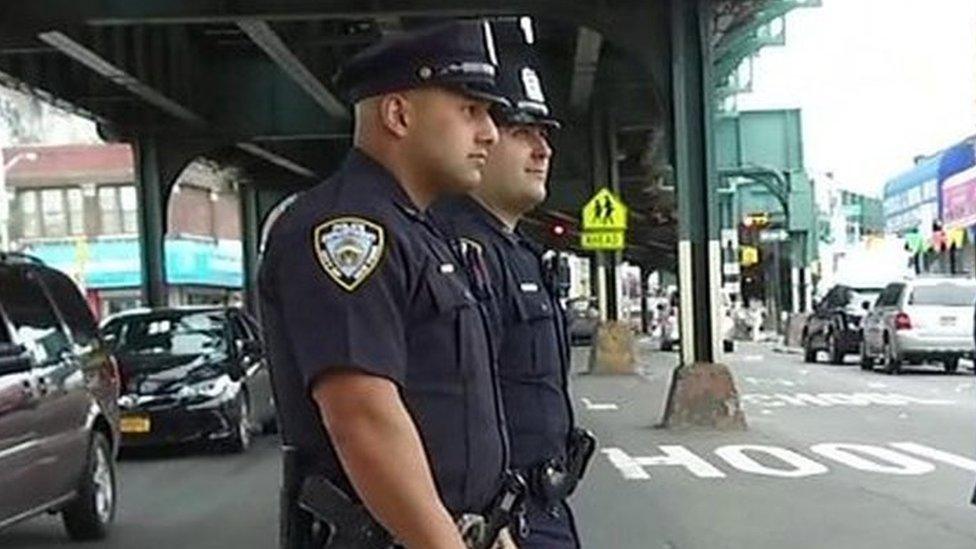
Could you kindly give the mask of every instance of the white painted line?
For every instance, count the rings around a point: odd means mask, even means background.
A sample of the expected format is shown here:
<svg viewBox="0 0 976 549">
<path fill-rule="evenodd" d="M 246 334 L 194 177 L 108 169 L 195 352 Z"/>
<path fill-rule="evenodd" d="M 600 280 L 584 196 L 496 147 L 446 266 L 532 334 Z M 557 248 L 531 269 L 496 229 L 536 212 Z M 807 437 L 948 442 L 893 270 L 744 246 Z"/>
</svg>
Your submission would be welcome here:
<svg viewBox="0 0 976 549">
<path fill-rule="evenodd" d="M 959 393 L 964 392 L 964 391 L 973 387 L 973 383 L 964 383 L 957 385 L 954 392 Z"/>
<path fill-rule="evenodd" d="M 887 388 L 887 384 L 880 382 L 872 382 L 867 384 L 868 388 L 878 389 L 882 389 Z"/>
<path fill-rule="evenodd" d="M 594 403 L 589 399 L 584 396 L 581 400 L 587 410 L 599 411 L 618 410 L 619 408 L 617 404 L 613 403 Z"/>
<path fill-rule="evenodd" d="M 730 445 L 718 448 L 713 452 L 737 469 L 746 472 L 768 476 L 786 478 L 800 478 L 828 473 L 829 469 L 823 465 L 791 450 L 774 446 L 756 445 Z M 748 456 L 745 452 L 762 453 L 777 459 L 787 464 L 789 468 L 774 468 L 763 464 Z"/>
<path fill-rule="evenodd" d="M 759 362 L 763 360 L 765 356 L 761 355 L 746 355 L 742 357 L 741 356 L 741 360 L 745 362 Z"/>
<path fill-rule="evenodd" d="M 625 479 L 630 480 L 647 480 L 651 478 L 649 474 L 632 458 L 622 450 L 618 448 L 604 448 L 601 451 L 608 459 L 620 472 Z"/>
<path fill-rule="evenodd" d="M 725 478 L 725 474 L 721 471 L 683 446 L 677 445 L 660 445 L 659 448 L 664 455 L 649 457 L 635 457 L 634 461 L 642 466 L 682 466 L 699 478 Z"/>
<path fill-rule="evenodd" d="M 899 419 L 906 419 L 910 416 L 905 412 L 901 412 L 898 416 Z"/>
<path fill-rule="evenodd" d="M 828 443 L 811 446 L 810 451 L 859 470 L 885 474 L 915 476 L 929 473 L 935 470 L 934 465 L 888 449 L 874 446 L 859 444 Z M 866 459 L 857 454 L 866 455 L 886 463 Z"/>
<path fill-rule="evenodd" d="M 944 451 L 928 447 L 920 444 L 909 442 L 900 442 L 896 443 L 890 443 L 891 446 L 900 450 L 958 467 L 967 471 L 976 472 L 976 461 Z"/>
<path fill-rule="evenodd" d="M 760 411 L 762 415 L 770 415 L 774 412 L 768 409 L 764 409 Z"/>
<path fill-rule="evenodd" d="M 894 393 L 858 392 L 860 393 L 819 393 L 815 394 L 805 393 L 744 393 L 739 397 L 743 403 L 766 407 L 775 407 L 790 406 L 799 407 L 816 406 L 820 407 L 847 406 L 863 407 L 872 405 L 891 406 L 907 406 L 913 404 L 932 406 L 943 406 L 954 405 L 955 401 L 943 399 L 929 399 Z"/>
<path fill-rule="evenodd" d="M 798 370 L 800 374 L 805 376 L 809 374 L 809 370 L 805 369 Z"/>
</svg>

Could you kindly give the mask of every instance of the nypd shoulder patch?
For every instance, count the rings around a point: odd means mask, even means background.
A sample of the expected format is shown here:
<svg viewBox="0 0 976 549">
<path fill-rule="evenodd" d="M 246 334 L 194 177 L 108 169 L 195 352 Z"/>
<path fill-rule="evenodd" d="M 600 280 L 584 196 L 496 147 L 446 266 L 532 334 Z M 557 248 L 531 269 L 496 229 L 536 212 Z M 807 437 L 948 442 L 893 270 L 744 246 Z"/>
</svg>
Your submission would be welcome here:
<svg viewBox="0 0 976 549">
<path fill-rule="evenodd" d="M 350 216 L 332 219 L 319 225 L 314 229 L 313 238 L 314 251 L 322 268 L 329 277 L 345 290 L 351 292 L 357 289 L 375 270 L 382 258 L 386 245 L 384 228 L 376 223 L 359 217 Z"/>
</svg>

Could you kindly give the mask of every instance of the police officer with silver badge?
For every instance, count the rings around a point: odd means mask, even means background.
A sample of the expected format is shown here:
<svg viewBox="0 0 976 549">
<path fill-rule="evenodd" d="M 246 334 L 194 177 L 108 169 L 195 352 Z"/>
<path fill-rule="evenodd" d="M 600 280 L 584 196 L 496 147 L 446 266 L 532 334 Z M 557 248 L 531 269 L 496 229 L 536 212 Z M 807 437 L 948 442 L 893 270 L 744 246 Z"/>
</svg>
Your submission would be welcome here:
<svg viewBox="0 0 976 549">
<path fill-rule="evenodd" d="M 499 343 L 499 369 L 509 435 L 512 443 L 512 465 L 528 479 L 529 490 L 523 527 L 518 530 L 520 548 L 570 548 L 580 546 L 574 520 L 566 499 L 578 484 L 597 443 L 590 433 L 575 427 L 567 383 L 569 372 L 569 349 L 566 326 L 556 287 L 557 262 L 543 260 L 543 249 L 525 235 L 519 225 L 521 218 L 544 200 L 552 155 L 549 133 L 561 125 L 548 109 L 540 78 L 538 60 L 518 22 L 495 23 L 500 59 L 498 84 L 511 106 L 495 105 L 493 114 L 499 126 L 500 139 L 489 156 L 482 183 L 469 197 L 440 204 L 437 209 L 438 218 L 473 263 L 485 260 L 491 283 L 491 293 L 480 297 L 491 305 Z"/>
<path fill-rule="evenodd" d="M 355 56 L 342 70 L 336 83 L 355 107 L 354 147 L 337 173 L 292 201 L 270 228 L 259 274 L 261 306 L 283 439 L 286 450 L 282 542 L 287 547 L 382 547 L 439 548 L 488 547 L 511 520 L 523 484 L 505 475 L 508 449 L 484 308 L 473 295 L 466 265 L 426 214 L 427 206 L 445 193 L 470 191 L 480 185 L 487 156 L 499 136 L 488 108 L 507 103 L 496 91 L 496 56 L 490 27 L 484 21 L 455 21 L 386 39 Z"/>
</svg>

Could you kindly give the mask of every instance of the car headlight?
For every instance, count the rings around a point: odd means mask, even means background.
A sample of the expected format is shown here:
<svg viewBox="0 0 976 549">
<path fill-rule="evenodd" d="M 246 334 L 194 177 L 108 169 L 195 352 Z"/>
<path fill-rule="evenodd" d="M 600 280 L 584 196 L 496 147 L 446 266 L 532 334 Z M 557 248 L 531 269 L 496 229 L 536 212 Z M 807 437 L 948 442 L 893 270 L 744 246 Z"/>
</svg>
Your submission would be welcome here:
<svg viewBox="0 0 976 549">
<path fill-rule="evenodd" d="M 182 387 L 178 392 L 178 396 L 185 398 L 201 397 L 211 399 L 222 396 L 228 392 L 233 388 L 234 384 L 228 376 L 222 376 Z"/>
</svg>

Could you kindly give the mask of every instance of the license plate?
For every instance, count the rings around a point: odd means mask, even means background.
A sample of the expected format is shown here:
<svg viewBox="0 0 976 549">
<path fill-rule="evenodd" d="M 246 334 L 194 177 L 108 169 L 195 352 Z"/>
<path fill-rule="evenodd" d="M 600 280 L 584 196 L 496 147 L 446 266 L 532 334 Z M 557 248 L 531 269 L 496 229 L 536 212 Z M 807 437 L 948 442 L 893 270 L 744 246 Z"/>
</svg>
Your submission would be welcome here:
<svg viewBox="0 0 976 549">
<path fill-rule="evenodd" d="M 120 432 L 134 434 L 142 433 L 148 433 L 151 429 L 151 419 L 147 416 L 125 416 L 120 419 Z"/>
<path fill-rule="evenodd" d="M 941 317 L 940 320 L 940 325 L 943 326 L 955 326 L 956 324 L 956 318 L 954 317 Z"/>
</svg>

